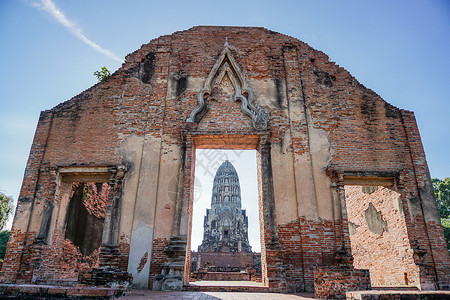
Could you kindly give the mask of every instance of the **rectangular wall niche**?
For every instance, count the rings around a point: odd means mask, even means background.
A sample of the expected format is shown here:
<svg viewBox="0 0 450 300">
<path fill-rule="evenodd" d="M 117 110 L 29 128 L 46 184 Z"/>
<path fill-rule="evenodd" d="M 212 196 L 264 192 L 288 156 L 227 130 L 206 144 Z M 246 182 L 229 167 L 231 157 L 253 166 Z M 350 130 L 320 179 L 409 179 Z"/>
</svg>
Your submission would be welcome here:
<svg viewBox="0 0 450 300">
<path fill-rule="evenodd" d="M 65 226 L 63 250 L 63 260 L 76 271 L 88 268 L 94 268 L 99 266 L 99 253 L 102 241 L 103 226 L 106 213 L 106 208 L 109 203 L 109 187 L 108 183 L 89 182 L 73 182 L 71 185 L 68 204 L 65 219 Z"/>
<path fill-rule="evenodd" d="M 346 204 L 348 213 L 349 229 L 352 253 L 354 260 L 354 266 L 358 269 L 370 269 L 371 286 L 419 286 L 419 269 L 413 260 L 413 251 L 409 245 L 402 205 L 401 195 L 392 188 L 376 186 L 345 185 Z"/>
</svg>

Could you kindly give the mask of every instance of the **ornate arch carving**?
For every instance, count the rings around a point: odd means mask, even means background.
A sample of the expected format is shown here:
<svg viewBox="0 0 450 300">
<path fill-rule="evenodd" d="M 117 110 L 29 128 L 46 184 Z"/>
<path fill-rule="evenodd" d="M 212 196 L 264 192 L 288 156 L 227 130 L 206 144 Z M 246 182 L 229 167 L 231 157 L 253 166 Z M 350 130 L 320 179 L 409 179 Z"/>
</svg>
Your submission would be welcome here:
<svg viewBox="0 0 450 300">
<path fill-rule="evenodd" d="M 254 94 L 243 74 L 239 66 L 234 59 L 228 46 L 228 42 L 225 42 L 224 48 L 211 71 L 205 82 L 203 89 L 199 92 L 198 99 L 199 104 L 191 113 L 189 118 L 185 121 L 190 122 L 194 122 L 197 116 L 206 106 L 205 100 L 209 98 L 211 95 L 213 88 L 221 82 L 227 74 L 234 88 L 234 94 L 232 97 L 233 101 L 241 100 L 241 111 L 243 112 L 251 118 L 253 127 L 257 130 L 265 130 L 269 119 L 269 115 L 268 111 L 257 104 L 253 102 Z"/>
</svg>

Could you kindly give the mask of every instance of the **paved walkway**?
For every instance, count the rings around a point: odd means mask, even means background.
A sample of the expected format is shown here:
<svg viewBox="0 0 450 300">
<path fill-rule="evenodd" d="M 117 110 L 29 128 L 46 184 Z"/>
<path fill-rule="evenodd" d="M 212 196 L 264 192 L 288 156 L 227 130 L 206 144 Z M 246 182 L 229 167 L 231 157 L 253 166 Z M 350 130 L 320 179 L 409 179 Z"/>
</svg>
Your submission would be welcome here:
<svg viewBox="0 0 450 300">
<path fill-rule="evenodd" d="M 313 294 L 291 294 L 269 293 L 255 293 L 233 292 L 163 292 L 148 290 L 139 290 L 133 289 L 128 296 L 118 298 L 126 300 L 137 299 L 151 299 L 174 300 L 215 300 L 219 299 L 230 300 L 238 300 L 242 299 L 249 300 L 262 300 L 260 299 L 269 300 L 309 300 L 314 299 Z"/>
</svg>

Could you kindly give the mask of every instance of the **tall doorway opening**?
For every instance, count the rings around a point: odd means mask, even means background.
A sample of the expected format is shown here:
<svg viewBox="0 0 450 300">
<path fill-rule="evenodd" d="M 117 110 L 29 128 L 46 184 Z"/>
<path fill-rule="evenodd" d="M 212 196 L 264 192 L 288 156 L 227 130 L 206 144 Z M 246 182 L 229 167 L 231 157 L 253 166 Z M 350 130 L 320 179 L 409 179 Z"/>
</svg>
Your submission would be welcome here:
<svg viewBox="0 0 450 300">
<path fill-rule="evenodd" d="M 218 148 L 203 147 L 197 143 L 193 154 L 194 158 L 192 164 L 195 169 L 194 174 L 192 200 L 192 209 L 188 240 L 187 262 L 185 271 L 190 285 L 217 286 L 239 285 L 262 286 L 268 282 L 264 278 L 265 261 L 264 256 L 265 245 L 261 235 L 263 224 L 261 185 L 261 178 L 258 166 L 260 159 L 255 145 L 243 149 L 219 146 Z"/>
</svg>

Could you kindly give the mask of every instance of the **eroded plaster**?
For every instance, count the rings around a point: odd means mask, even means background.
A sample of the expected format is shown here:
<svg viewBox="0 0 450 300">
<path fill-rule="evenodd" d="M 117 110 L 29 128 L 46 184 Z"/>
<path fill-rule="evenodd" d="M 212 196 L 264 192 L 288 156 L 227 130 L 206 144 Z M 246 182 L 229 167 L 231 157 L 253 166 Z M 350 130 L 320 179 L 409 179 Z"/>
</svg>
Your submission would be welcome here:
<svg viewBox="0 0 450 300">
<path fill-rule="evenodd" d="M 131 238 L 129 258 L 128 263 L 128 267 L 127 271 L 133 275 L 133 287 L 136 288 L 144 289 L 148 288 L 150 265 L 152 249 L 153 235 L 153 229 L 148 226 L 141 221 L 140 220 L 137 226 L 132 232 Z"/>
</svg>

